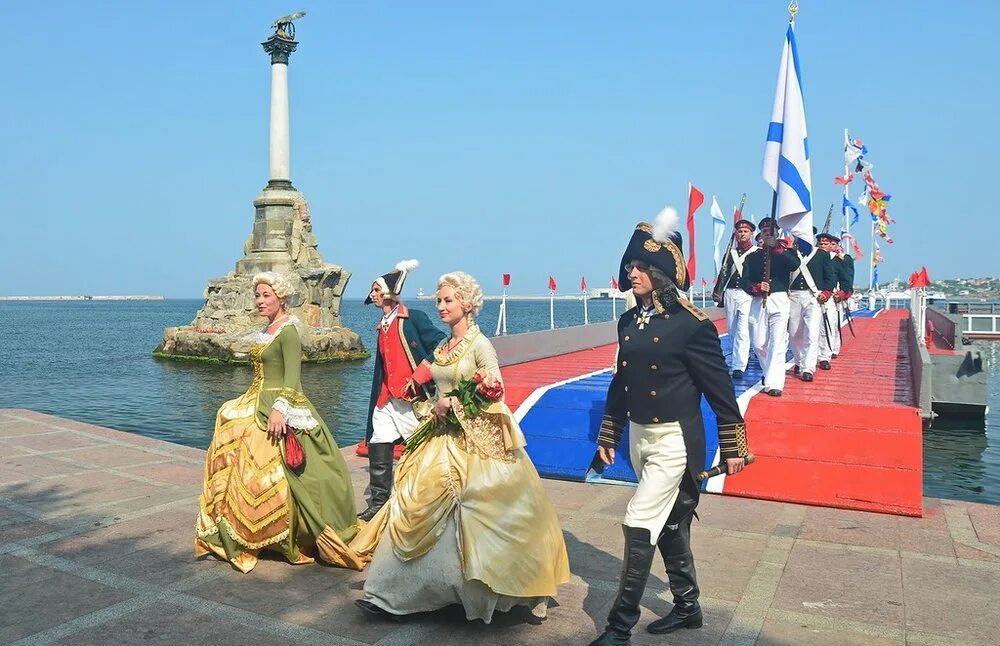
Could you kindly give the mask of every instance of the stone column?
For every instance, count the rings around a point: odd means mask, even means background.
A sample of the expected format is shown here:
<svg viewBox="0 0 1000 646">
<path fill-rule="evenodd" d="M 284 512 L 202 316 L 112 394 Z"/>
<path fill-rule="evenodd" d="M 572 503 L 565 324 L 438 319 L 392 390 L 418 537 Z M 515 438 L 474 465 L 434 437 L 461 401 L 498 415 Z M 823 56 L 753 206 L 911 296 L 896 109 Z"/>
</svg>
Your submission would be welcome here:
<svg viewBox="0 0 1000 646">
<path fill-rule="evenodd" d="M 291 190 L 290 159 L 288 72 L 288 63 L 290 54 L 295 51 L 298 43 L 292 39 L 276 34 L 262 44 L 263 49 L 271 58 L 270 140 L 269 145 L 269 174 L 268 189 Z"/>
</svg>

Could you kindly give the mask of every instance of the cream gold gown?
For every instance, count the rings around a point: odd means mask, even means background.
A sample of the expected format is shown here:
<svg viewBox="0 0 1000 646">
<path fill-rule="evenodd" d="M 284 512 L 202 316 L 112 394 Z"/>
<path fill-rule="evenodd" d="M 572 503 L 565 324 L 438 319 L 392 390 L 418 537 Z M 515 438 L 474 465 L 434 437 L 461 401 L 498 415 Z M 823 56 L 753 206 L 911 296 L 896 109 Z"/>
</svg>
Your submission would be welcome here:
<svg viewBox="0 0 1000 646">
<path fill-rule="evenodd" d="M 545 616 L 547 601 L 569 577 L 568 557 L 558 519 L 534 467 L 523 448 L 526 442 L 509 408 L 501 401 L 492 404 L 475 418 L 468 419 L 462 410 L 455 410 L 463 429 L 432 436 L 412 452 L 405 453 L 398 467 L 391 499 L 349 545 L 361 555 L 374 553 L 364 591 L 364 599 L 393 614 L 410 614 L 462 603 L 468 619 L 480 619 L 489 624 L 495 610 L 506 611 L 516 605 L 528 606 L 536 616 Z M 456 348 L 445 354 L 443 342 L 435 352 L 431 371 L 439 394 L 450 392 L 460 380 L 478 373 L 500 379 L 495 349 L 474 324 Z"/>
</svg>

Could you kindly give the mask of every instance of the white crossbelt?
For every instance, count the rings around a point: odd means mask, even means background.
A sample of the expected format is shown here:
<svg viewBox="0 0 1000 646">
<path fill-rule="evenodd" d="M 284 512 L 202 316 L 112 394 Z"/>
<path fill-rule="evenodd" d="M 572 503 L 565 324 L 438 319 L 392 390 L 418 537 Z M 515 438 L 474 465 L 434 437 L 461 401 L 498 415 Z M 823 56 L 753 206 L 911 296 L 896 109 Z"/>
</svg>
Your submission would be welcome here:
<svg viewBox="0 0 1000 646">
<path fill-rule="evenodd" d="M 794 283 L 798 276 L 801 274 L 807 285 L 813 295 L 820 293 L 808 268 L 808 263 L 816 254 L 818 247 L 813 247 L 813 249 L 807 257 L 802 257 L 800 252 L 801 261 L 799 268 L 794 271 L 791 276 L 790 283 Z"/>
</svg>

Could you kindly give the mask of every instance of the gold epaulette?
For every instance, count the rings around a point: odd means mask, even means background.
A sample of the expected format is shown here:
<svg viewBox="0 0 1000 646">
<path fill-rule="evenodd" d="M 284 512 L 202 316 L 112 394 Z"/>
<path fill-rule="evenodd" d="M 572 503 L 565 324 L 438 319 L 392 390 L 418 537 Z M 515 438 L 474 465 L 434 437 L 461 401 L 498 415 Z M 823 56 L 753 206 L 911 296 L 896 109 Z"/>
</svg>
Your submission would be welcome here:
<svg viewBox="0 0 1000 646">
<path fill-rule="evenodd" d="M 694 316 L 698 321 L 708 320 L 708 314 L 696 306 L 692 302 L 685 298 L 682 297 L 677 299 L 680 305 Z"/>
<path fill-rule="evenodd" d="M 748 452 L 745 423 L 719 424 L 718 431 L 720 454 L 724 457 L 745 457 Z"/>
</svg>

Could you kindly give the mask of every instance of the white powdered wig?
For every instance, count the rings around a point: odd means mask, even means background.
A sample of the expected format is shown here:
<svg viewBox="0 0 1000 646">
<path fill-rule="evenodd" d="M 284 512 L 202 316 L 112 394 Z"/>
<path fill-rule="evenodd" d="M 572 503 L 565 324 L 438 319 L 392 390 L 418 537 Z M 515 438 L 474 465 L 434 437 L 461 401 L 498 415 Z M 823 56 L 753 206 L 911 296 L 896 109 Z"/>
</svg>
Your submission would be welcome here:
<svg viewBox="0 0 1000 646">
<path fill-rule="evenodd" d="M 677 232 L 679 228 L 680 220 L 677 210 L 669 206 L 663 209 L 656 217 L 653 224 L 653 229 L 652 236 L 657 242 L 666 243 L 673 234 Z"/>
<path fill-rule="evenodd" d="M 405 272 L 411 271 L 419 267 L 419 261 L 415 259 L 410 259 L 408 260 L 402 260 L 398 262 L 395 266 L 396 271 Z"/>
<path fill-rule="evenodd" d="M 279 299 L 285 299 L 296 291 L 290 279 L 283 274 L 272 271 L 257 273 L 252 280 L 254 289 L 261 283 L 269 285 Z"/>
</svg>

